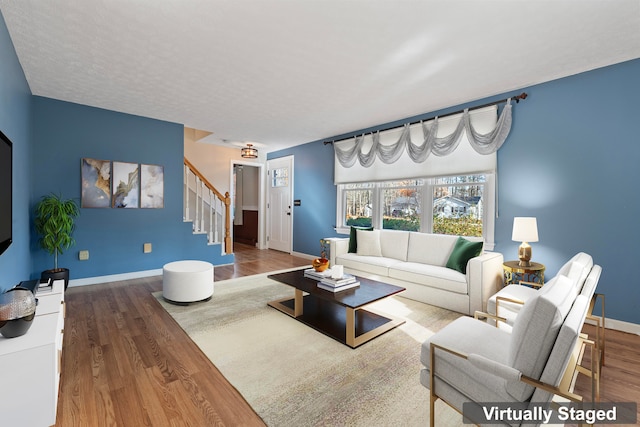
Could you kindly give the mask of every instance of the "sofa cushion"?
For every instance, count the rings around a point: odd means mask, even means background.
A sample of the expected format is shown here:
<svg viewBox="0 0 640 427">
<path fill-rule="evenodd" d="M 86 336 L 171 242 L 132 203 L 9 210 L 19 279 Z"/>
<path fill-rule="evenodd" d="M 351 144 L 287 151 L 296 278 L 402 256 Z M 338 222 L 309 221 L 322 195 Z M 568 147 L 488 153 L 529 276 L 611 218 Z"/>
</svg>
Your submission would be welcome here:
<svg viewBox="0 0 640 427">
<path fill-rule="evenodd" d="M 569 260 L 559 269 L 558 274 L 568 275 L 572 263 L 575 262 L 580 264 L 584 267 L 590 269 L 593 265 L 593 260 L 591 256 L 583 252 L 580 252 L 575 255 Z"/>
<path fill-rule="evenodd" d="M 424 342 L 421 347 L 420 361 L 427 369 L 431 369 L 430 348 L 431 342 L 467 354 L 477 354 L 503 364 L 507 363 L 506 357 L 511 335 L 488 324 L 468 317 L 463 316 L 453 321 Z M 504 402 L 513 400 L 506 392 L 506 380 L 473 366 L 469 361 L 440 350 L 435 351 L 435 374 L 471 400 L 482 402 Z"/>
<path fill-rule="evenodd" d="M 572 278 L 576 278 L 575 284 L 577 287 L 577 292 L 580 293 L 585 280 L 590 271 L 593 266 L 593 260 L 591 256 L 583 252 L 580 252 L 575 255 L 560 268 L 557 275 L 564 275 Z"/>
<path fill-rule="evenodd" d="M 357 270 L 381 276 L 389 276 L 389 267 L 401 263 L 401 261 L 391 258 L 368 256 L 360 256 L 356 254 L 351 254 L 347 253 L 336 257 L 336 263 L 345 267 L 343 268 Z"/>
<path fill-rule="evenodd" d="M 408 262 L 404 263 L 399 263 L 389 267 L 389 277 L 404 280 L 410 282 L 461 294 L 468 294 L 468 287 L 465 274 L 444 267 Z"/>
<path fill-rule="evenodd" d="M 409 245 L 407 261 L 444 267 L 446 264 L 457 240 L 457 236 L 415 232 L 410 232 L 409 241 Z"/>
<path fill-rule="evenodd" d="M 407 261 L 407 257 L 409 237 L 409 232 L 397 230 L 384 230 L 380 230 L 380 244 L 383 257 L 394 258 L 403 261 Z"/>
<path fill-rule="evenodd" d="M 372 231 L 374 227 L 357 227 L 351 226 L 350 231 L 349 245 L 348 249 L 348 253 L 357 253 L 357 237 L 356 230 L 359 230 L 357 229 Z"/>
<path fill-rule="evenodd" d="M 508 364 L 526 375 L 535 379 L 539 379 L 555 341 L 559 330 L 573 302 L 571 295 L 571 280 L 565 276 L 559 276 L 554 286 L 545 293 L 539 292 L 527 301 L 517 316 L 513 327 L 508 359 Z M 533 392 L 533 387 L 523 383 L 511 381 L 507 385 L 507 391 L 515 399 L 522 401 L 527 400 Z"/>
<path fill-rule="evenodd" d="M 548 292 L 555 286 L 564 286 L 569 287 L 569 295 L 572 301 L 579 295 L 587 275 L 591 267 L 587 268 L 584 265 L 577 262 L 570 262 L 570 269 L 562 269 L 568 273 L 564 274 L 558 273 L 553 279 L 542 287 L 539 292 L 543 293 L 543 294 Z M 560 284 L 558 282 L 558 278 L 563 278 Z"/>
<path fill-rule="evenodd" d="M 466 269 L 468 261 L 472 258 L 478 256 L 482 252 L 483 242 L 473 242 L 461 237 L 459 237 L 456 242 L 446 264 L 446 267 L 460 272 L 466 275 Z"/>
<path fill-rule="evenodd" d="M 585 296 L 579 295 L 575 300 L 570 311 L 566 317 L 561 327 L 543 372 L 541 376 L 540 380 L 546 383 L 554 386 L 558 386 L 564 374 L 575 346 L 578 337 L 582 330 L 588 305 L 588 300 Z M 548 401 L 553 396 L 538 388 L 533 395 L 532 401 Z M 542 399 L 542 395 L 547 395 L 543 398 Z"/>
<path fill-rule="evenodd" d="M 580 295 L 586 296 L 590 301 L 594 294 L 600 277 L 601 275 L 602 269 L 598 264 L 594 264 L 582 288 Z"/>
<path fill-rule="evenodd" d="M 380 231 L 378 230 L 367 231 L 363 230 L 356 230 L 357 240 L 358 240 L 357 251 L 357 255 L 362 256 L 372 256 L 381 257 L 382 255 L 380 243 Z"/>
<path fill-rule="evenodd" d="M 517 284 L 511 284 L 506 286 L 488 299 L 487 304 L 487 312 L 507 319 L 507 325 L 513 325 L 515 318 L 524 305 L 505 301 L 501 301 L 498 305 L 497 300 L 498 297 L 507 298 L 525 302 L 536 295 L 539 291 L 536 289 L 530 287 Z"/>
</svg>

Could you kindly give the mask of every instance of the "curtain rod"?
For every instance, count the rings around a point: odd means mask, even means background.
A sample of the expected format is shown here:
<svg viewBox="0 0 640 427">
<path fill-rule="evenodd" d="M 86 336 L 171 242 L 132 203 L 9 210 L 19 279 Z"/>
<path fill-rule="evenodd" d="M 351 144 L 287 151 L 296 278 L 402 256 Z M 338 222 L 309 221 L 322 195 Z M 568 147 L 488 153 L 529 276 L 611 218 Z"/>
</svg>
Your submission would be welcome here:
<svg viewBox="0 0 640 427">
<path fill-rule="evenodd" d="M 466 109 L 470 111 L 494 105 L 506 102 L 510 99 L 514 99 L 516 103 L 527 98 L 528 94 L 524 92 L 519 95 L 480 105 L 472 107 Z M 423 119 L 409 123 L 410 126 L 421 122 L 430 120 L 435 119 L 435 117 L 441 118 L 458 114 L 462 113 L 466 110 L 464 109 L 461 110 L 441 115 L 430 117 L 432 118 Z M 324 141 L 324 145 L 330 144 L 341 141 L 353 138 L 361 134 L 356 134 L 356 135 L 349 137 L 338 139 L 339 140 Z M 402 127 L 406 124 L 403 124 L 377 130 L 371 132 L 382 132 Z"/>
</svg>

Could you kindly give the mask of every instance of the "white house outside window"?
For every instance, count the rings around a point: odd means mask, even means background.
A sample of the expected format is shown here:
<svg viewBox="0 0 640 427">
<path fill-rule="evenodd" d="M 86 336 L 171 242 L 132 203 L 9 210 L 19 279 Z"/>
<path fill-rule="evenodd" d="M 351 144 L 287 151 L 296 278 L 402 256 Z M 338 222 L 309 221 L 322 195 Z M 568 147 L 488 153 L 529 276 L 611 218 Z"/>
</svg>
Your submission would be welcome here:
<svg viewBox="0 0 640 427">
<path fill-rule="evenodd" d="M 483 213 L 484 199 L 485 175 L 476 175 L 435 178 L 432 187 L 432 224 L 431 231 L 438 234 L 447 234 L 482 237 L 485 221 Z"/>
</svg>

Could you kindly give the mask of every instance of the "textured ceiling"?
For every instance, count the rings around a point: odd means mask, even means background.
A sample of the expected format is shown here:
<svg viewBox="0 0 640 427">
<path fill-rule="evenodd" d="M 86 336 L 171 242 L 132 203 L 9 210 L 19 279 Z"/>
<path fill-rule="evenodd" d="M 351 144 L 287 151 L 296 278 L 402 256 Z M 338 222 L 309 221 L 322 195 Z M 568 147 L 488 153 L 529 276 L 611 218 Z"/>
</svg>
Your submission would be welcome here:
<svg viewBox="0 0 640 427">
<path fill-rule="evenodd" d="M 640 57 L 640 0 L 546 0 L 463 1 L 457 0 L 185 0 L 0 0 L 1 10 L 33 94 L 172 122 L 214 133 L 203 140 L 219 144 L 222 140 L 259 142 L 265 152 L 328 137 L 432 111 L 557 78 Z"/>
</svg>

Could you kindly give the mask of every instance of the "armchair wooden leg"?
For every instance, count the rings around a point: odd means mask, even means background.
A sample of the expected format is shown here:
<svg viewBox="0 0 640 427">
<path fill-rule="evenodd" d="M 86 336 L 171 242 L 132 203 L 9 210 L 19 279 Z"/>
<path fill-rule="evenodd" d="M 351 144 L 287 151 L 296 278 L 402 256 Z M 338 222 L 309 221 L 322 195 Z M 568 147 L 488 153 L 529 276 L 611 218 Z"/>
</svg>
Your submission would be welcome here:
<svg viewBox="0 0 640 427">
<path fill-rule="evenodd" d="M 587 319 L 595 323 L 596 331 L 596 337 L 595 342 L 597 351 L 599 354 L 599 358 L 600 368 L 605 365 L 605 298 L 604 294 L 595 293 L 588 308 Z M 601 315 L 599 316 L 593 314 L 594 306 L 599 298 L 601 301 Z"/>
<path fill-rule="evenodd" d="M 435 366 L 434 367 L 435 361 L 435 348 L 432 342 L 430 349 L 430 416 L 430 427 L 435 427 L 435 401 L 438 400 L 434 390 L 435 388 L 435 380 L 434 376 Z"/>
<path fill-rule="evenodd" d="M 600 353 L 598 348 L 596 342 L 588 339 L 586 335 L 581 334 L 576 347 L 580 347 L 579 357 L 576 362 L 575 370 L 576 374 L 580 373 L 589 377 L 590 378 L 591 392 L 591 402 L 600 402 Z M 587 368 L 581 365 L 584 352 L 588 347 L 590 354 L 590 368 Z M 571 392 L 575 383 L 575 375 L 571 385 Z"/>
<path fill-rule="evenodd" d="M 430 424 L 428 424 L 432 427 L 435 427 L 435 416 L 434 412 L 436 396 L 431 392 L 430 395 L 430 421 L 429 419 Z"/>
<path fill-rule="evenodd" d="M 605 294 L 596 294 L 595 297 L 601 299 L 601 307 L 602 311 L 601 316 L 602 323 L 601 324 L 601 329 L 600 338 L 601 342 L 598 343 L 600 348 L 599 347 L 600 353 L 600 367 L 604 366 L 605 362 Z"/>
</svg>

